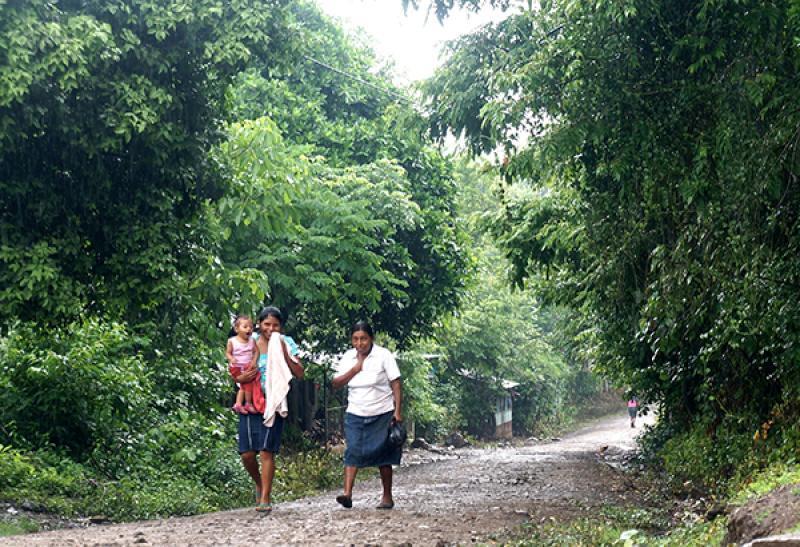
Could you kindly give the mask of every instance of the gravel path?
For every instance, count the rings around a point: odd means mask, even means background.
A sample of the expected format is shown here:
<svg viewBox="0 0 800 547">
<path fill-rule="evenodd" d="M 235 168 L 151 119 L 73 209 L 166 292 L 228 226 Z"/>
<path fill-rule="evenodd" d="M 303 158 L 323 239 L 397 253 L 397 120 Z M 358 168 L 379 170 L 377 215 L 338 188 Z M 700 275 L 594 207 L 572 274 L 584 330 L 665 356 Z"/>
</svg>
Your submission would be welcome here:
<svg viewBox="0 0 800 547">
<path fill-rule="evenodd" d="M 626 478 L 608 463 L 634 447 L 638 429 L 631 429 L 625 415 L 595 422 L 559 440 L 531 443 L 524 446 L 483 449 L 471 448 L 458 450 L 435 461 L 417 464 L 412 462 L 428 459 L 425 452 L 411 451 L 404 459 L 409 462 L 396 471 L 394 491 L 396 506 L 392 511 L 375 510 L 380 498 L 380 485 L 377 479 L 357 483 L 354 493 L 354 507 L 348 511 L 334 502 L 335 492 L 278 505 L 271 514 L 263 516 L 250 508 L 195 516 L 75 529 L 3 538 L 3 545 L 97 546 L 198 545 L 270 545 L 293 544 L 331 545 L 448 545 L 490 540 L 529 520 L 539 522 L 552 517 L 565 518 L 587 513 L 605 503 L 622 504 L 635 502 L 635 493 L 626 484 Z"/>
</svg>

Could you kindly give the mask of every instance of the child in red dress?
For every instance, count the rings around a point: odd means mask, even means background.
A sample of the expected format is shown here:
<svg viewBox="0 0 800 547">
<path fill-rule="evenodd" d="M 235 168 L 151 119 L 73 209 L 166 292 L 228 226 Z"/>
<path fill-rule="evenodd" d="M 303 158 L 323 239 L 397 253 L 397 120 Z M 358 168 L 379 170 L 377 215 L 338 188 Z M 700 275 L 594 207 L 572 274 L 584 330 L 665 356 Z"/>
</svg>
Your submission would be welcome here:
<svg viewBox="0 0 800 547">
<path fill-rule="evenodd" d="M 226 355 L 229 365 L 229 373 L 236 378 L 246 370 L 255 367 L 259 354 L 256 342 L 251 337 L 253 330 L 253 321 L 249 316 L 241 315 L 236 317 L 233 328 L 236 335 L 229 338 L 227 344 Z M 236 412 L 242 414 L 257 414 L 258 412 L 253 405 L 253 381 L 240 384 L 235 403 L 232 408 Z"/>
</svg>

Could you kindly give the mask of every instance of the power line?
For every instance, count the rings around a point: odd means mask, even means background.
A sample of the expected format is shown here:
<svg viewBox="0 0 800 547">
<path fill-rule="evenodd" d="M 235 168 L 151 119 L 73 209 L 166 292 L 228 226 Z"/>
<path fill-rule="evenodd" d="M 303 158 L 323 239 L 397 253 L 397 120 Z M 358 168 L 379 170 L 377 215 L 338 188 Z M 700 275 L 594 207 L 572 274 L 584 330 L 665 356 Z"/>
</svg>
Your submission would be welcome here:
<svg viewBox="0 0 800 547">
<path fill-rule="evenodd" d="M 318 60 L 307 55 L 301 55 L 306 59 L 322 67 L 332 71 L 348 78 L 362 84 L 407 103 L 412 104 L 410 99 L 383 87 L 376 85 L 361 78 Z"/>
</svg>

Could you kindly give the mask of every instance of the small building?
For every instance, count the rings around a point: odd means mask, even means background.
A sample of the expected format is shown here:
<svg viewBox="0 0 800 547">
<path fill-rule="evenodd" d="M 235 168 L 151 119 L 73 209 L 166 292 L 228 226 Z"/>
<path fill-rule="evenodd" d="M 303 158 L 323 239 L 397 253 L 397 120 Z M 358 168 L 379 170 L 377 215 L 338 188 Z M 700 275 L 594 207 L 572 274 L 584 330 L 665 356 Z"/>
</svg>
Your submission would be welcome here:
<svg viewBox="0 0 800 547">
<path fill-rule="evenodd" d="M 502 380 L 501 385 L 506 392 L 496 399 L 495 422 L 495 438 L 502 439 L 511 439 L 513 435 L 513 414 L 512 410 L 513 402 L 513 389 L 519 385 L 517 382 Z"/>
<path fill-rule="evenodd" d="M 494 415 L 483 413 L 478 420 L 476 415 L 472 417 L 472 421 L 468 424 L 468 432 L 484 438 L 505 439 L 511 439 L 513 435 L 513 405 L 514 389 L 520 384 L 513 381 L 491 377 L 476 377 L 475 373 L 466 369 L 462 369 L 457 373 L 474 386 L 473 396 L 477 396 L 487 403 L 492 403 L 487 397 L 494 397 Z M 489 386 L 497 386 L 498 382 L 502 389 L 497 396 L 497 389 Z"/>
</svg>

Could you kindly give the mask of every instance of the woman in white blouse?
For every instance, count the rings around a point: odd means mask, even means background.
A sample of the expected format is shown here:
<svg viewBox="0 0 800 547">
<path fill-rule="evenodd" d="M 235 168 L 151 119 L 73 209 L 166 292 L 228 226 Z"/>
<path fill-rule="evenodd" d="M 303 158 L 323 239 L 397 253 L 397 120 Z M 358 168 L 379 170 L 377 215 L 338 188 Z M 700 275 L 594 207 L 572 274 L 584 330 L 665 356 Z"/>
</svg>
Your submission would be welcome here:
<svg viewBox="0 0 800 547">
<path fill-rule="evenodd" d="M 344 457 L 344 493 L 335 499 L 346 508 L 352 507 L 352 491 L 358 468 L 378 466 L 383 488 L 383 494 L 378 509 L 390 509 L 394 507 L 392 492 L 392 465 L 399 465 L 403 447 L 388 443 L 388 431 L 393 422 L 402 422 L 401 404 L 402 394 L 400 371 L 390 350 L 374 344 L 374 332 L 366 321 L 359 321 L 351 328 L 351 341 L 353 348 L 347 351 L 339 361 L 332 383 L 334 390 L 348 385 L 348 404 L 345 416 L 345 436 L 347 445 Z"/>
</svg>

